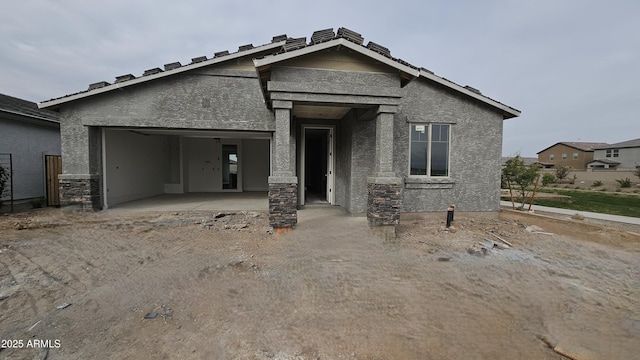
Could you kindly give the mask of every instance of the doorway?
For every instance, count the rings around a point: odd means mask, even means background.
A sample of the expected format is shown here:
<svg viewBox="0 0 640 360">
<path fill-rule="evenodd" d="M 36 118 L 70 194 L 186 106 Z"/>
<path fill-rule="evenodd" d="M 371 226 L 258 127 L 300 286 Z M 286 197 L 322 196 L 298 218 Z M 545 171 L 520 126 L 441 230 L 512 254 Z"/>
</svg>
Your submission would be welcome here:
<svg viewBox="0 0 640 360">
<path fill-rule="evenodd" d="M 301 205 L 310 204 L 334 204 L 334 126 L 325 126 L 303 125 L 302 148 L 302 181 L 303 187 L 300 195 L 301 201 Z"/>
</svg>

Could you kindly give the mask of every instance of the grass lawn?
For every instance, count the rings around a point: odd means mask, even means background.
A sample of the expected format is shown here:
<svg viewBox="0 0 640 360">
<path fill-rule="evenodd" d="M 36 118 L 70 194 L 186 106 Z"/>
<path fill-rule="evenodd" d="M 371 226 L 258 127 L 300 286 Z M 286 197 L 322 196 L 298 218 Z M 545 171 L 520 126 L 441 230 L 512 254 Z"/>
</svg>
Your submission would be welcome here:
<svg viewBox="0 0 640 360">
<path fill-rule="evenodd" d="M 535 199 L 534 204 L 545 206 L 569 209 L 609 214 L 636 217 L 640 217 L 640 196 L 617 193 L 609 193 L 590 191 L 566 190 L 552 190 L 544 189 L 540 192 L 555 193 L 572 197 L 569 199 Z"/>
</svg>

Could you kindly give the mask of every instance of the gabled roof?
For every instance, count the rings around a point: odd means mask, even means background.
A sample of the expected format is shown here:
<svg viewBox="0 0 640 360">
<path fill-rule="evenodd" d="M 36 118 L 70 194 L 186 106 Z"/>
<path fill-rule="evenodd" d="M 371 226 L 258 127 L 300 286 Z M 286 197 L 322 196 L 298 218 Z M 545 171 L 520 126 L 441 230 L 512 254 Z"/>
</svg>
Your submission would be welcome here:
<svg viewBox="0 0 640 360">
<path fill-rule="evenodd" d="M 332 28 L 314 32 L 309 43 L 303 38 L 291 38 L 286 35 L 274 36 L 270 44 L 254 47 L 250 44 L 239 47 L 238 52 L 231 54 L 227 51 L 216 52 L 213 58 L 209 59 L 205 56 L 193 58 L 191 64 L 183 66 L 178 62 L 165 64 L 164 69 L 154 68 L 148 70 L 140 77 L 136 77 L 131 74 L 116 77 L 116 81 L 112 84 L 104 81 L 91 84 L 87 90 L 42 102 L 37 105 L 41 108 L 47 108 L 56 109 L 62 104 L 129 86 L 204 67 L 243 57 L 251 56 L 261 81 L 266 78 L 271 64 L 330 48 L 340 46 L 346 47 L 392 68 L 398 71 L 404 85 L 414 79 L 419 77 L 433 81 L 462 94 L 483 102 L 502 111 L 504 119 L 520 116 L 520 111 L 483 95 L 480 91 L 468 86 L 462 86 L 436 75 L 432 72 L 423 68 L 416 67 L 401 59 L 392 57 L 388 48 L 370 41 L 367 45 L 363 45 L 364 38 L 360 34 L 342 27 L 335 34 Z M 267 84 L 262 84 L 264 92 Z"/>
<path fill-rule="evenodd" d="M 632 140 L 611 144 L 609 144 L 595 148 L 595 150 L 599 150 L 624 148 L 633 148 L 640 147 L 640 138 Z"/>
<path fill-rule="evenodd" d="M 44 109 L 39 109 L 37 104 L 27 100 L 21 99 L 7 95 L 0 94 L 0 113 L 15 115 L 28 118 L 31 120 L 41 121 L 59 124 L 59 113 Z"/>
<path fill-rule="evenodd" d="M 609 145 L 605 143 L 587 142 L 559 142 L 542 150 L 537 153 L 537 155 L 549 149 L 558 145 L 563 145 L 583 151 L 588 152 L 593 152 L 596 148 Z"/>
</svg>

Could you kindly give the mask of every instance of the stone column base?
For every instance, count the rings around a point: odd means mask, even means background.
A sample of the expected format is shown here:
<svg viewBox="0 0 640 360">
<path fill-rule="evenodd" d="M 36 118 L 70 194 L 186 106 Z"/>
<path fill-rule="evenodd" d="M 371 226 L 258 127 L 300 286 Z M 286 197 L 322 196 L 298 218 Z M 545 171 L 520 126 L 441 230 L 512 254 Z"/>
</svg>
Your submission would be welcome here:
<svg viewBox="0 0 640 360">
<path fill-rule="evenodd" d="M 399 224 L 400 220 L 400 213 L 402 206 L 402 184 L 401 179 L 393 178 L 389 178 L 387 182 L 382 179 L 374 179 L 376 182 L 368 182 L 367 187 L 368 192 L 367 207 L 367 218 L 370 226 L 394 226 Z M 392 233 L 395 234 L 395 227 Z M 389 235 L 389 230 L 385 231 Z"/>
<path fill-rule="evenodd" d="M 100 184 L 99 177 L 90 175 L 67 175 L 63 174 L 59 176 L 60 198 L 60 202 L 61 206 L 76 206 L 81 210 L 85 211 L 90 210 L 101 210 Z"/>
<path fill-rule="evenodd" d="M 298 190 L 297 177 L 294 182 L 289 182 L 283 183 L 270 181 L 269 186 L 269 219 L 270 225 L 274 228 L 291 228 L 297 224 L 297 202 Z"/>
</svg>

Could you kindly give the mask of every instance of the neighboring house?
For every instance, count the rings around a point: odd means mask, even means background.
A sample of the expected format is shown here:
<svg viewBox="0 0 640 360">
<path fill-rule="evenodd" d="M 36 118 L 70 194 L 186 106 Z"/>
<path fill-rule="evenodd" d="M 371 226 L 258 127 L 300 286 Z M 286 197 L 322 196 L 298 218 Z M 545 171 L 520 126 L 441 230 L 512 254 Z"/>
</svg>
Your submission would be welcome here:
<svg viewBox="0 0 640 360">
<path fill-rule="evenodd" d="M 636 139 L 604 146 L 598 147 L 594 150 L 594 160 L 588 164 L 588 168 L 605 168 L 628 169 L 634 169 L 640 165 L 640 138 Z"/>
<path fill-rule="evenodd" d="M 546 168 L 567 166 L 573 169 L 580 170 L 587 169 L 587 164 L 594 159 L 594 149 L 599 147 L 606 146 L 606 143 L 584 142 L 559 142 L 537 153 L 538 155 L 538 162 Z"/>
<path fill-rule="evenodd" d="M 45 170 L 45 155 L 60 155 L 61 147 L 59 113 L 44 109 L 39 109 L 36 103 L 6 95 L 0 94 L 0 153 L 3 158 L 3 166 L 8 167 L 8 158 L 7 154 L 11 154 L 13 179 L 13 200 L 20 200 L 46 197 Z"/>
<path fill-rule="evenodd" d="M 313 197 L 319 197 L 352 213 L 367 213 L 371 225 L 397 225 L 400 212 L 442 211 L 453 201 L 458 209 L 469 211 L 499 211 L 501 155 L 503 120 L 519 116 L 519 111 L 481 94 L 478 90 L 457 84 L 391 56 L 388 49 L 370 41 L 365 47 L 361 35 L 342 27 L 314 32 L 310 40 L 282 35 L 261 46 L 243 45 L 234 53 L 224 51 L 192 59 L 191 64 L 172 63 L 145 71 L 139 78 L 130 74 L 117 77 L 114 84 L 103 82 L 90 85 L 86 91 L 43 102 L 39 106 L 61 112 L 64 165 L 61 177 L 61 197 L 65 203 L 103 208 L 125 201 L 167 193 L 231 191 L 268 191 L 270 220 L 273 227 L 289 227 L 297 223 L 297 210 Z M 226 179 L 235 164 L 237 173 L 234 181 Z"/>
</svg>

